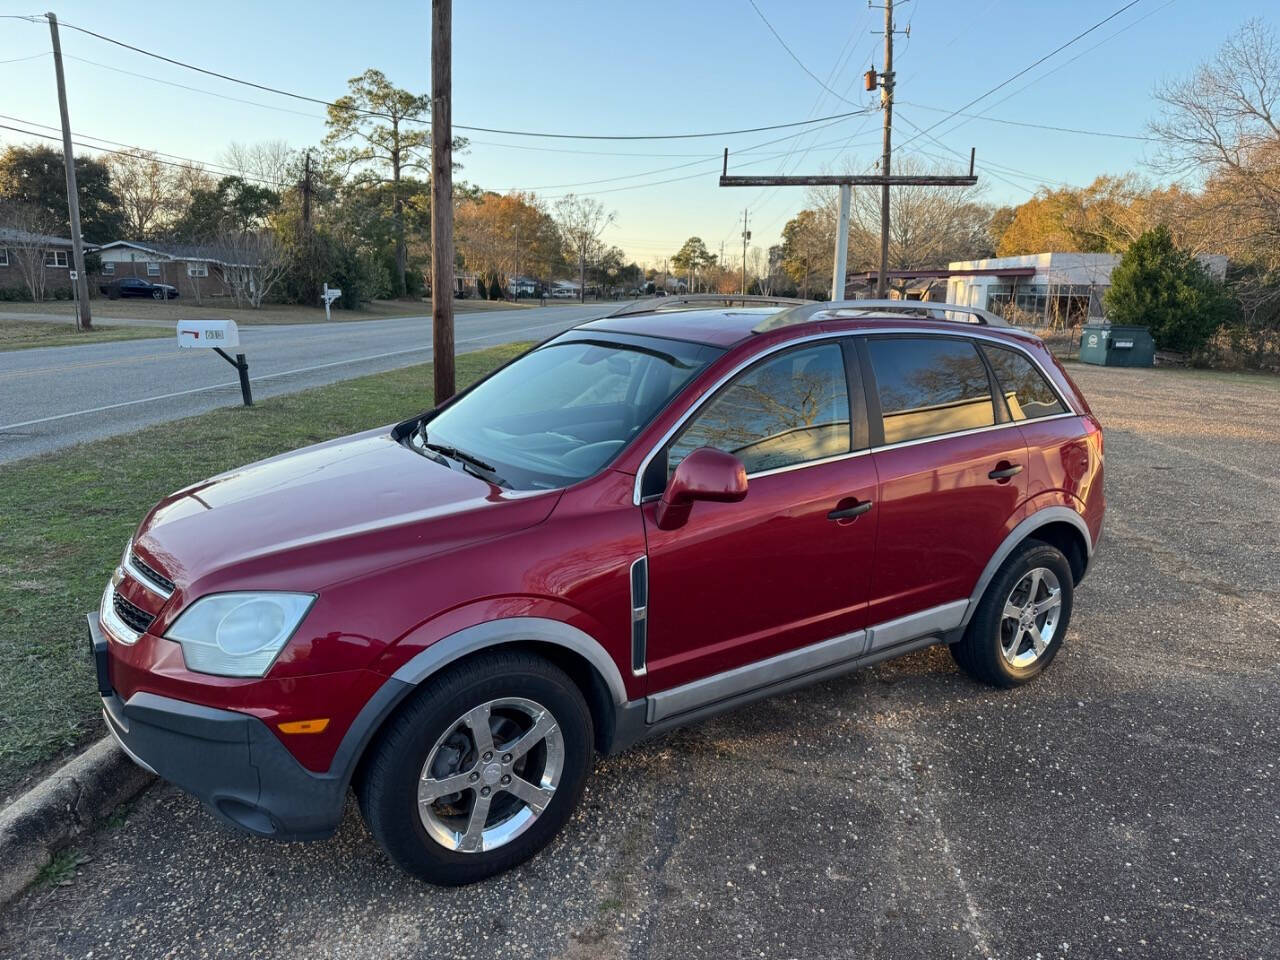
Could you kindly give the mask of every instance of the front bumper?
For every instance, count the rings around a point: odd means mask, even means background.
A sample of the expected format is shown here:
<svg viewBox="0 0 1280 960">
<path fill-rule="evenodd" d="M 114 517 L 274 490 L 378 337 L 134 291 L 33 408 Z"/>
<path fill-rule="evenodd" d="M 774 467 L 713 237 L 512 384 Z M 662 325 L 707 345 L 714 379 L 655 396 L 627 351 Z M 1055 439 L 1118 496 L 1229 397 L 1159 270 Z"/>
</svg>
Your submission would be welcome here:
<svg viewBox="0 0 1280 960">
<path fill-rule="evenodd" d="M 107 640 L 96 612 L 88 615 L 90 639 L 107 728 L 125 752 L 141 766 L 195 795 L 220 819 L 256 834 L 283 840 L 321 839 L 332 834 L 342 819 L 354 756 L 323 775 L 306 770 L 261 720 L 247 714 L 194 704 L 141 691 L 124 700 L 111 687 Z"/>
</svg>

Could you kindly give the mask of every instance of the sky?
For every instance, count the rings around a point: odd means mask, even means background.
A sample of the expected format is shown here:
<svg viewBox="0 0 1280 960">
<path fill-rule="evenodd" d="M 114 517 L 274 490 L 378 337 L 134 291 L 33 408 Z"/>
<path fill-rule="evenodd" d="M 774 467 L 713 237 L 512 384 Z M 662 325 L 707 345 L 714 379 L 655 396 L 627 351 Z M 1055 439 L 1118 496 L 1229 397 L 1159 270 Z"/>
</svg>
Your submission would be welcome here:
<svg viewBox="0 0 1280 960">
<path fill-rule="evenodd" d="M 730 131 L 868 111 L 845 119 L 765 132 L 689 139 L 586 140 L 454 131 L 470 138 L 458 177 L 489 190 L 530 189 L 550 201 L 568 192 L 595 196 L 617 215 L 604 237 L 643 264 L 656 264 L 695 234 L 715 253 L 740 251 L 743 208 L 748 208 L 753 247 L 777 243 L 785 221 L 805 205 L 805 188 L 719 188 L 722 149 L 730 148 L 730 173 L 820 173 L 873 166 L 879 155 L 882 117 L 860 76 L 883 61 L 883 10 L 836 0 L 756 0 L 756 5 L 796 56 L 793 60 L 748 0 L 685 2 L 470 2 L 453 4 L 453 116 L 455 124 L 532 132 L 629 136 Z M 67 29 L 69 23 L 214 71 L 325 100 L 344 94 L 347 79 L 375 66 L 398 85 L 424 95 L 430 87 L 430 2 L 221 2 L 214 5 L 176 2 L 158 8 L 69 1 L 58 6 L 73 132 L 217 164 L 228 143 L 283 139 L 297 148 L 320 143 L 325 108 L 193 72 Z M 1124 5 L 1127 0 L 911 0 L 897 5 L 897 25 L 912 32 L 895 40 L 896 96 L 894 140 L 921 161 L 961 173 L 973 146 L 987 203 L 1021 203 L 1041 184 L 1086 184 L 1099 174 L 1136 170 L 1155 179 L 1150 141 L 1067 133 L 957 116 L 930 131 L 948 149 L 915 134 L 1011 76 Z M 1186 75 L 1261 7 L 1256 0 L 1143 0 L 965 112 L 998 119 L 1141 137 L 1157 109 L 1151 93 L 1159 81 Z M 47 25 L 0 17 L 0 124 L 54 133 L 58 111 Z M 0 0 L 0 14 L 32 14 L 32 3 Z M 0 144 L 33 138 L 0 128 Z"/>
</svg>

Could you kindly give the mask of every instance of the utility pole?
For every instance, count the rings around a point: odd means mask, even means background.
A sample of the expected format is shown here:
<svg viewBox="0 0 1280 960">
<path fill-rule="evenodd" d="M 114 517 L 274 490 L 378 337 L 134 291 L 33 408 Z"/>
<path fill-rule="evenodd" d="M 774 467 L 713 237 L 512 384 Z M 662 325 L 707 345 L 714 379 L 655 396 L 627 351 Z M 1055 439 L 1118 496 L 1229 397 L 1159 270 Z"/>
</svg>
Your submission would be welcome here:
<svg viewBox="0 0 1280 960">
<path fill-rule="evenodd" d="M 890 223 L 890 190 L 888 178 L 891 172 L 892 111 L 894 87 L 893 56 L 893 0 L 885 0 L 884 70 L 881 76 L 881 100 L 884 113 L 883 122 L 883 149 L 880 174 L 885 178 L 881 190 L 881 218 L 880 259 L 877 280 L 877 299 L 887 299 L 887 269 Z M 846 203 L 846 198 L 842 196 L 842 205 Z"/>
<path fill-rule="evenodd" d="M 56 16 L 50 11 L 47 16 L 51 32 L 51 38 L 62 127 L 65 169 L 73 260 L 72 265 L 76 274 L 74 285 L 77 302 L 77 316 L 76 329 L 83 331 L 92 330 L 87 277 L 85 266 L 79 207 L 79 202 L 66 94 L 64 73 L 58 28 Z"/>
<path fill-rule="evenodd" d="M 455 391 L 453 288 L 454 284 L 454 252 L 452 182 L 451 85 L 451 0 L 432 0 L 431 68 L 432 72 L 431 106 L 432 162 L 431 184 L 433 345 L 434 351 L 434 399 L 437 406 L 452 397 Z"/>
<path fill-rule="evenodd" d="M 747 255 L 747 246 L 751 236 L 748 226 L 748 210 L 744 208 L 743 219 L 743 229 L 742 233 L 743 251 L 741 269 L 741 293 L 744 297 L 747 292 L 746 277 Z"/>
<path fill-rule="evenodd" d="M 309 232 L 311 227 L 311 206 L 313 185 L 312 180 L 310 158 L 310 149 L 305 153 L 304 168 L 304 175 L 301 186 L 302 212 L 302 222 L 305 231 Z"/>
<path fill-rule="evenodd" d="M 520 277 L 519 260 L 519 223 L 514 224 L 514 275 L 513 279 Z"/>
</svg>

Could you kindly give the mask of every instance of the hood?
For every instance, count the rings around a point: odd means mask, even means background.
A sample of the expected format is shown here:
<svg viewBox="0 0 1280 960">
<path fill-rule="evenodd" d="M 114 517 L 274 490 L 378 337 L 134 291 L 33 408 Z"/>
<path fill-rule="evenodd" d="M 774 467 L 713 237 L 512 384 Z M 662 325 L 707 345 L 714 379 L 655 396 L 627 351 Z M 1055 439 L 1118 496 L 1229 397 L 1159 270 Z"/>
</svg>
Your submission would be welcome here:
<svg viewBox="0 0 1280 960">
<path fill-rule="evenodd" d="M 313 591 L 331 583 L 536 524 L 547 517 L 560 494 L 506 491 L 480 478 L 432 461 L 394 441 L 386 428 L 316 445 L 227 472 L 173 493 L 150 511 L 135 537 L 136 553 L 187 592 L 205 593 L 223 589 L 281 589 Z"/>
</svg>

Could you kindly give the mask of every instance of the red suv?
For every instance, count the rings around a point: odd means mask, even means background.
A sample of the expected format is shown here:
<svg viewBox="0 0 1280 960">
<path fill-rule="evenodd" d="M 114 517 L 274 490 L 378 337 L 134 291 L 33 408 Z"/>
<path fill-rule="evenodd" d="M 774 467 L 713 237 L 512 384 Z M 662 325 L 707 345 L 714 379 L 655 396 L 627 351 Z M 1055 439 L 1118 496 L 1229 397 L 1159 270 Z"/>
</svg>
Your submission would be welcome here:
<svg viewBox="0 0 1280 960">
<path fill-rule="evenodd" d="M 138 528 L 89 623 L 107 726 L 135 761 L 195 794 L 224 821 L 281 840 L 327 837 L 338 825 L 351 786 L 371 832 L 401 867 L 437 884 L 472 882 L 528 859 L 562 828 L 579 797 L 593 757 L 722 710 L 939 642 L 972 677 L 1000 687 L 1026 683 L 1049 665 L 1065 638 L 1075 587 L 1086 573 L 1104 514 L 1101 427 L 1061 366 L 1038 339 L 970 308 L 862 302 L 705 308 L 671 297 L 585 323 L 536 347 L 436 409 L 411 419 L 266 460 L 181 489 L 154 507 Z"/>
</svg>

